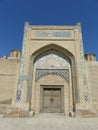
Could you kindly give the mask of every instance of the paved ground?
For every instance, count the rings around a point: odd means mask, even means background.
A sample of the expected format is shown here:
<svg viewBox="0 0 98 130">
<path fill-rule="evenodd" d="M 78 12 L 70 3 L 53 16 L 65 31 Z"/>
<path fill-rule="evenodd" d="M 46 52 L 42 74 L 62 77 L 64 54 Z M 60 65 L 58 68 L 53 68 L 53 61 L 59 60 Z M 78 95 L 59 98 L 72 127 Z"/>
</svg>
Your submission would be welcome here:
<svg viewBox="0 0 98 130">
<path fill-rule="evenodd" d="M 62 116 L 56 117 L 48 117 L 43 116 L 43 117 L 27 118 L 0 118 L 0 130 L 98 130 L 98 118 L 66 118 Z"/>
</svg>

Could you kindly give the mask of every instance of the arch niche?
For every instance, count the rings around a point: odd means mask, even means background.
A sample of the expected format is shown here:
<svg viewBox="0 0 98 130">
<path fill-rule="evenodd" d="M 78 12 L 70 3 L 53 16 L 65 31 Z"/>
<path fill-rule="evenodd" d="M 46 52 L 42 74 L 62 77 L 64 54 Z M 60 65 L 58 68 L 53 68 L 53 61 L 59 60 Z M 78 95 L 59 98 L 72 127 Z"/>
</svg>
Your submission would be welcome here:
<svg viewBox="0 0 98 130">
<path fill-rule="evenodd" d="M 40 86 L 39 89 L 40 90 L 44 92 L 45 89 L 47 92 L 47 93 L 51 91 L 49 90 L 56 91 L 57 89 L 61 91 L 62 90 L 66 91 L 65 89 L 66 87 L 62 89 L 62 87 L 61 88 L 59 84 L 57 88 L 54 87 L 56 86 L 55 83 L 52 87 L 52 84 L 48 84 L 47 85 L 41 82 L 41 80 L 41 79 L 45 77 L 43 76 L 48 77 L 50 75 L 54 76 L 53 79 L 56 75 L 61 76 L 63 75 L 61 75 L 55 74 L 55 70 L 54 68 L 50 68 L 53 70 L 53 73 L 48 73 L 48 72 L 36 79 L 36 75 L 37 69 L 35 67 L 36 62 L 46 54 L 49 52 L 56 52 L 56 54 L 60 54 L 60 57 L 64 58 L 70 65 L 70 70 L 68 70 L 69 72 L 69 79 L 68 79 L 69 81 L 68 82 L 66 78 L 65 81 L 65 82 L 67 81 L 69 92 L 69 99 L 68 97 L 69 102 L 68 106 L 69 112 L 67 112 L 67 114 L 66 113 L 66 111 L 62 111 L 67 115 L 69 115 L 70 111 L 75 111 L 75 105 L 78 100 L 77 87 L 76 80 L 77 82 L 76 74 L 76 70 L 75 59 L 72 53 L 67 50 L 64 48 L 60 46 L 54 44 L 50 44 L 48 45 L 43 47 L 34 52 L 30 58 L 29 77 L 30 75 L 29 81 L 28 94 L 27 98 L 28 96 L 28 102 L 30 102 L 31 106 L 30 104 L 30 109 L 35 111 L 37 113 L 41 112 L 41 110 L 40 110 L 42 107 L 37 110 L 36 110 L 36 106 L 38 109 L 38 105 L 37 107 L 35 102 L 36 92 L 36 87 L 37 89 L 36 85 L 40 80 L 41 84 L 38 86 Z M 39 96 L 43 99 L 42 95 L 43 94 L 39 93 Z M 42 101 L 39 101 L 39 105 L 40 107 L 40 102 Z M 62 84 L 61 84 L 61 86 L 65 86 Z M 62 70 L 63 72 L 65 71 L 63 70 Z M 63 77 L 62 77 L 63 79 L 65 78 Z M 65 109 L 66 108 L 62 109 L 65 110 Z M 50 87 L 48 86 L 50 85 Z M 64 96 L 63 98 L 65 98 Z M 65 94 L 66 96 L 66 93 Z"/>
</svg>

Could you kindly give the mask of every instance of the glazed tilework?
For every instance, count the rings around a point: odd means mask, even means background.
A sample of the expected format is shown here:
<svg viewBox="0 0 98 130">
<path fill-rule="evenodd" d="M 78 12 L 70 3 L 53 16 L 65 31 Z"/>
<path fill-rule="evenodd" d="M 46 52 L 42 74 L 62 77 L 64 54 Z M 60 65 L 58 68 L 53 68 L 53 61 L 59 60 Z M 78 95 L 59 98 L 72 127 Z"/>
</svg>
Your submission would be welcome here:
<svg viewBox="0 0 98 130">
<path fill-rule="evenodd" d="M 84 61 L 84 56 L 83 45 L 82 34 L 81 30 L 81 26 L 79 24 L 78 28 L 79 34 L 80 38 L 79 36 L 80 40 L 79 38 L 80 42 L 80 49 L 82 50 L 80 50 L 81 64 L 82 73 L 83 83 L 82 82 L 83 85 L 82 91 L 83 90 L 84 101 L 87 102 L 89 101 L 88 92 L 88 88 L 86 78 L 86 67 Z"/>
<path fill-rule="evenodd" d="M 55 74 L 59 75 L 63 77 L 69 81 L 69 73 L 68 69 L 70 68 L 70 65 L 68 61 L 66 60 L 64 55 L 60 54 L 60 53 L 53 50 L 54 51 L 49 51 L 41 55 L 37 58 L 35 63 L 34 66 L 36 69 L 36 80 L 40 78 L 42 76 L 48 74 Z"/>
<path fill-rule="evenodd" d="M 24 75 L 24 61 L 26 46 L 27 40 L 26 31 L 29 29 L 28 26 L 25 26 L 24 31 L 24 35 L 22 47 L 22 52 L 20 64 L 19 77 L 18 81 L 18 85 L 16 97 L 16 102 L 20 102 L 21 95 L 22 83 L 23 79 L 27 78 L 26 79 L 28 78 L 25 76 Z"/>
<path fill-rule="evenodd" d="M 34 39 L 74 39 L 74 35 L 73 30 L 33 30 L 31 34 L 31 38 Z"/>
<path fill-rule="evenodd" d="M 37 69 L 36 71 L 36 75 L 35 79 L 37 80 L 38 79 L 42 76 L 46 75 L 53 74 L 59 75 L 68 80 L 66 81 L 69 81 L 69 73 L 68 69 L 64 70 L 56 69 Z"/>
<path fill-rule="evenodd" d="M 65 58 L 66 57 L 58 52 L 54 51 L 49 51 L 41 55 L 37 58 L 35 63 L 34 66 L 36 68 L 40 68 L 44 69 L 42 68 L 51 69 L 55 69 L 53 68 L 57 69 L 60 68 L 58 69 L 62 68 L 66 69 L 65 68 L 67 69 L 70 68 L 70 64 L 69 63 Z"/>
</svg>

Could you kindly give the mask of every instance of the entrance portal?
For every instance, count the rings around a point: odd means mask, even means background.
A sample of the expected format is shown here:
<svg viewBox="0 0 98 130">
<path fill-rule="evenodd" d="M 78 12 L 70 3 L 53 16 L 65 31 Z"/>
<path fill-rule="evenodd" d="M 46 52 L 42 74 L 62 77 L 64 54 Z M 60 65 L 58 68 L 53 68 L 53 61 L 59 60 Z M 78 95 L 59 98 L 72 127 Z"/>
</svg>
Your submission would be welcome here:
<svg viewBox="0 0 98 130">
<path fill-rule="evenodd" d="M 42 103 L 42 112 L 47 113 L 59 113 L 63 111 L 61 111 L 62 107 L 61 109 L 62 105 L 61 102 L 62 104 L 61 90 L 61 88 L 43 88 L 43 92 L 42 99 L 43 100 Z"/>
<path fill-rule="evenodd" d="M 69 115 L 70 106 L 71 102 L 70 97 L 70 91 L 71 87 L 69 87 L 69 85 L 67 81 L 68 80 L 66 80 L 62 77 L 58 75 L 52 74 L 47 75 L 43 76 L 36 81 L 35 87 L 35 91 L 31 91 L 33 92 L 32 94 L 34 97 L 34 99 L 32 98 L 32 109 L 33 109 L 35 110 L 35 114 L 42 113 L 64 113 L 65 115 Z M 33 103 L 34 103 L 34 107 L 33 108 Z"/>
</svg>

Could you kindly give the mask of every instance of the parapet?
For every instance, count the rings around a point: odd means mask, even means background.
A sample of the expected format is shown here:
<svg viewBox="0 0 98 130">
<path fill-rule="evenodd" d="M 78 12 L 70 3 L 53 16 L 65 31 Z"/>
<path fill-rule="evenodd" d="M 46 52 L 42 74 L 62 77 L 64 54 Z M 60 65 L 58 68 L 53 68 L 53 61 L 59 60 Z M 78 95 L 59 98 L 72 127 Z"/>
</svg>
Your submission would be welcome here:
<svg viewBox="0 0 98 130">
<path fill-rule="evenodd" d="M 20 59 L 21 55 L 21 51 L 19 50 L 11 50 L 10 53 L 10 58 L 16 59 Z"/>
<path fill-rule="evenodd" d="M 96 61 L 96 55 L 94 54 L 86 54 L 84 55 L 86 60 L 89 61 Z"/>
</svg>

